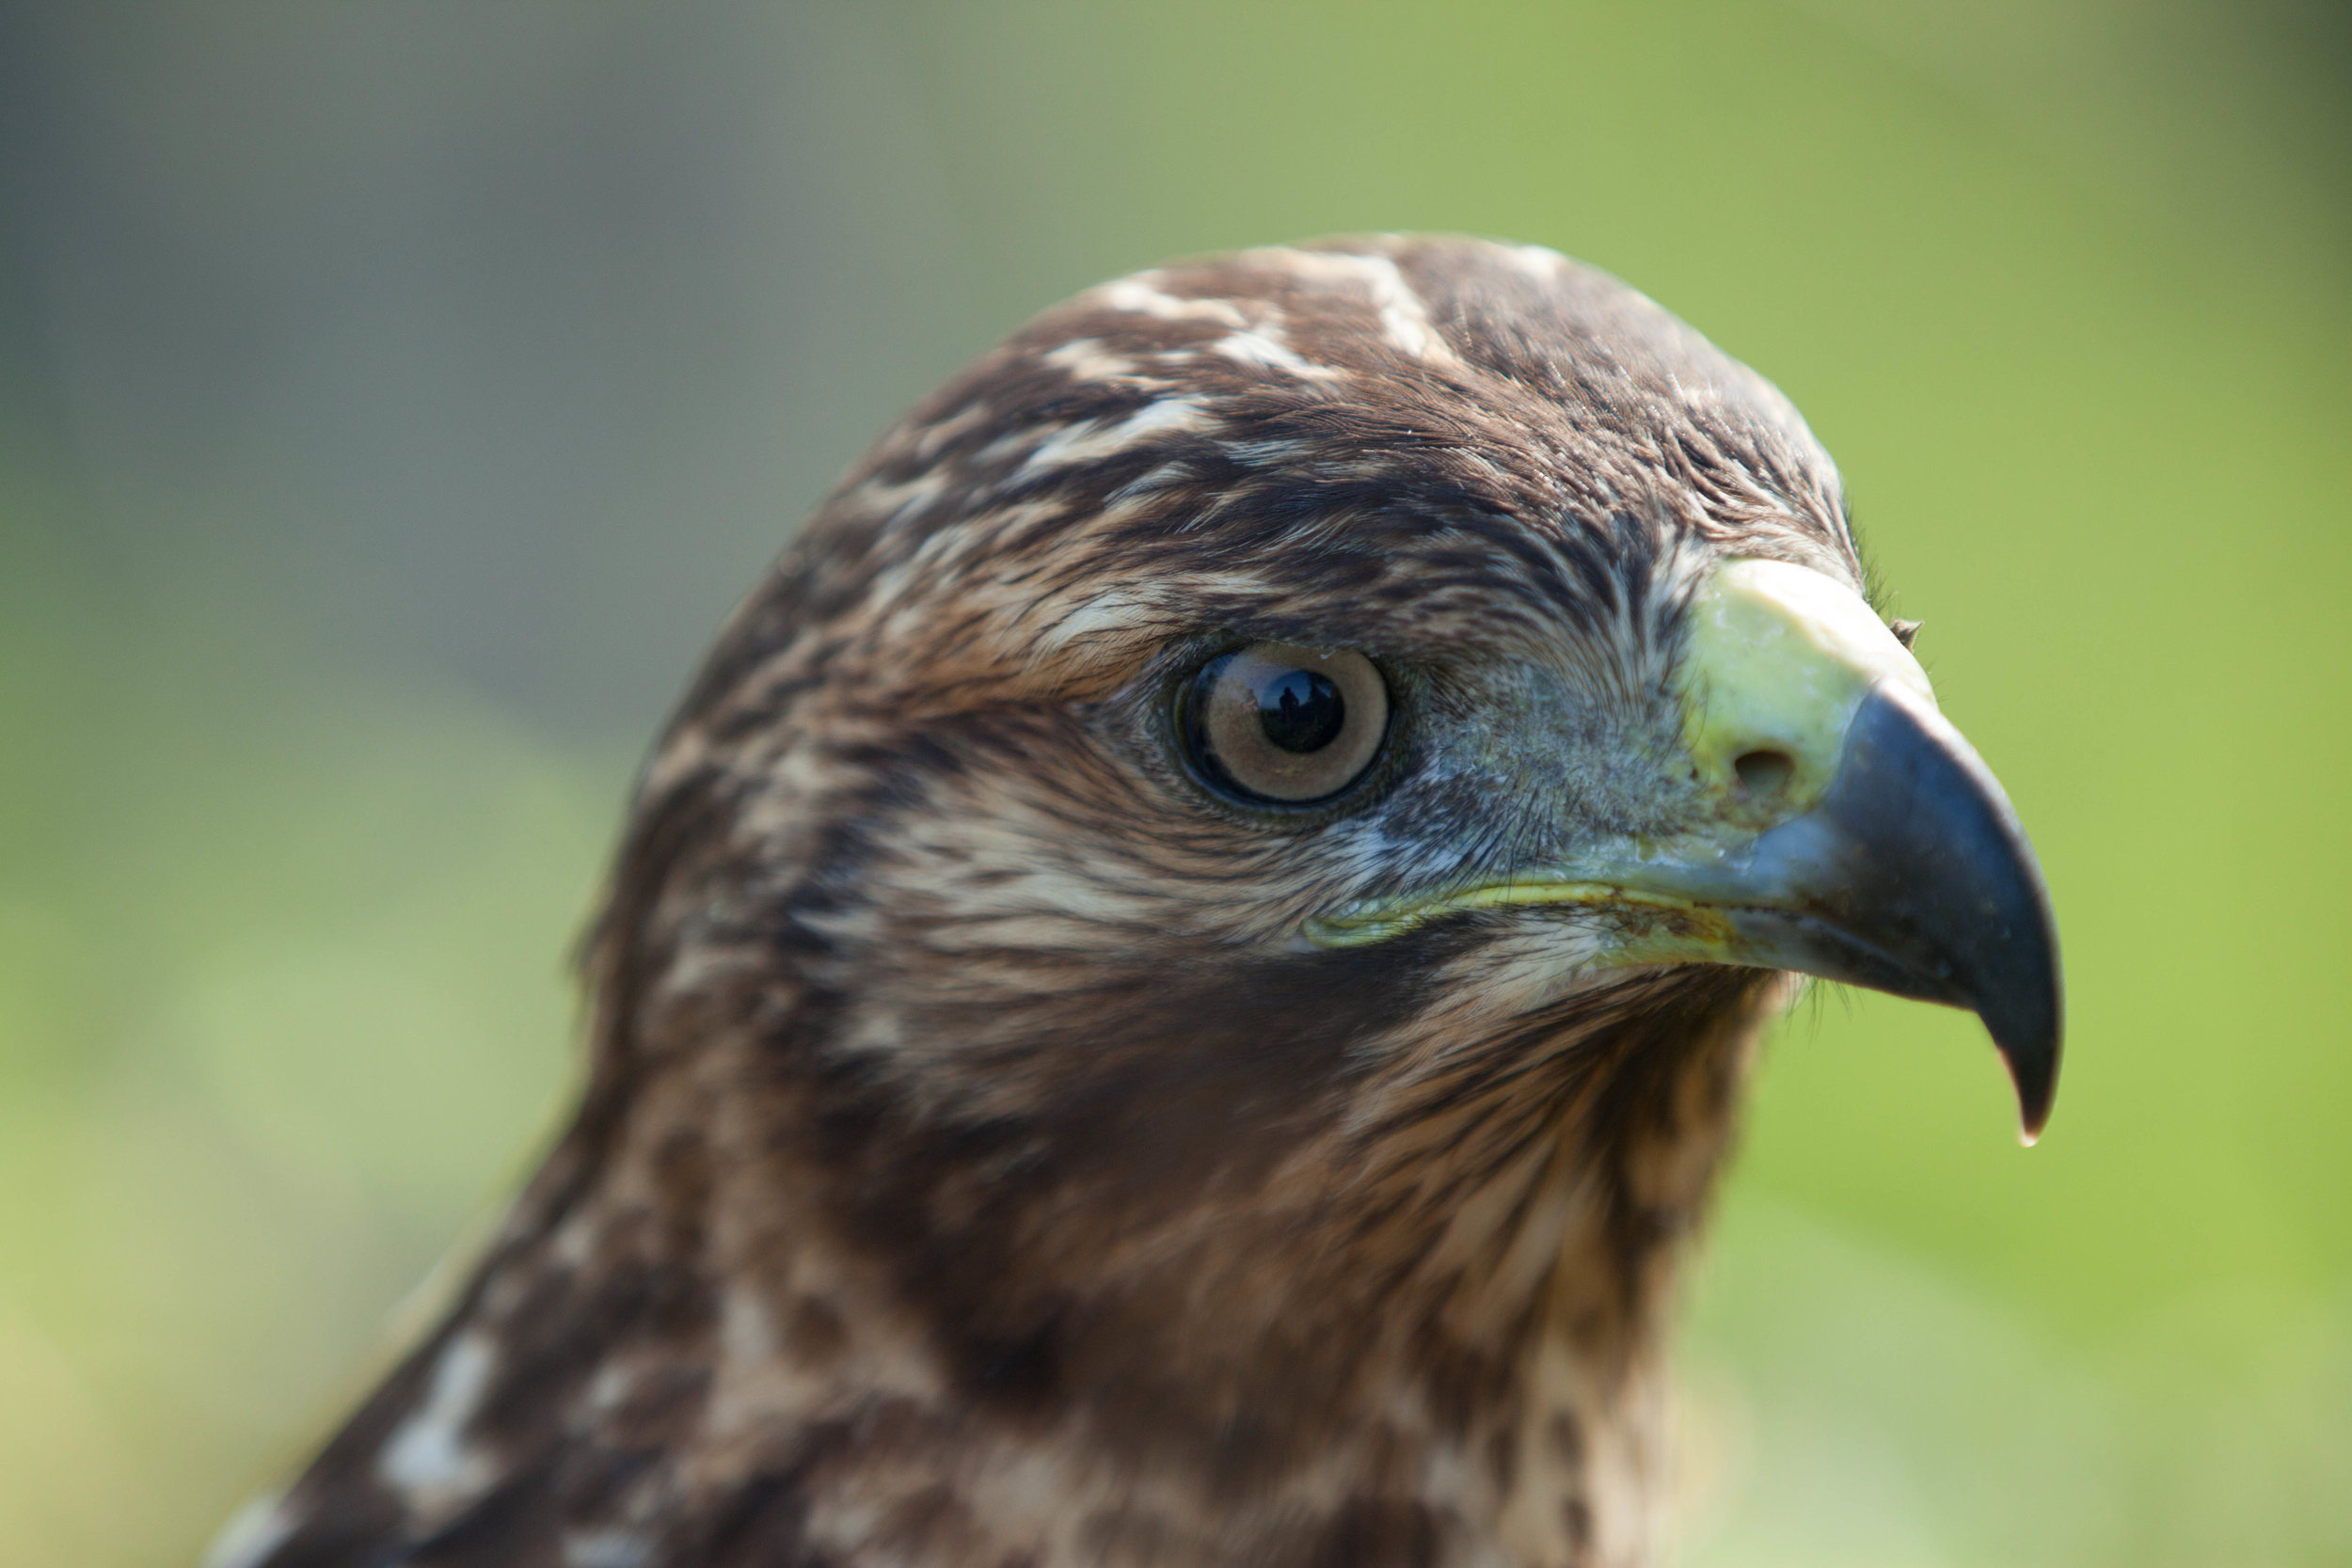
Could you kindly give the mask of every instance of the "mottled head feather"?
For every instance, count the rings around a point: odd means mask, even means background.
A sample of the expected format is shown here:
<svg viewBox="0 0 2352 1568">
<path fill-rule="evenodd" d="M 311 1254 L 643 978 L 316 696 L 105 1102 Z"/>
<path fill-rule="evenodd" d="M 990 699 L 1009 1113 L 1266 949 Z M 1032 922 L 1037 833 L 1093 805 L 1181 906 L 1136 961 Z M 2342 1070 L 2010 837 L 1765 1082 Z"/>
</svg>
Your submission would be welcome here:
<svg viewBox="0 0 2352 1568">
<path fill-rule="evenodd" d="M 726 626 L 645 772 L 591 953 L 593 1075 L 583 1106 L 448 1323 L 340 1436 L 276 1515 L 273 1563 L 1630 1563 L 1647 1551 L 1658 1460 L 1656 1332 L 1675 1241 L 1700 1212 L 1753 1037 L 1787 988 L 1756 971 L 1594 971 L 1581 916 L 1461 916 L 1372 949 L 1325 952 L 1297 940 L 1314 910 L 1434 876 L 1470 877 L 1671 819 L 1689 803 L 1657 766 L 1674 734 L 1668 689 L 1692 585 L 1724 554 L 1776 556 L 1861 582 L 1833 465 L 1780 394 L 1637 293 L 1550 252 L 1458 239 L 1375 238 L 1186 261 L 1102 286 L 1037 319 L 883 435 Z M 1168 691 L 1217 648 L 1262 640 L 1364 651 L 1387 672 L 1399 712 L 1371 782 L 1331 809 L 1256 811 L 1201 789 L 1170 745 Z"/>
</svg>

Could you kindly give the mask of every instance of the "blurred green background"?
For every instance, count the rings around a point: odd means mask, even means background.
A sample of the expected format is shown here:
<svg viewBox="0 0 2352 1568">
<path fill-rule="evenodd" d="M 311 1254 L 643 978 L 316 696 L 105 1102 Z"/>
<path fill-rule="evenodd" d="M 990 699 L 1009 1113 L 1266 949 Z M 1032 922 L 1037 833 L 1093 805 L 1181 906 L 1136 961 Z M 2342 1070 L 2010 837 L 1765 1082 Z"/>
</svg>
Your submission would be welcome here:
<svg viewBox="0 0 2352 1568">
<path fill-rule="evenodd" d="M 2352 11 L 2322 0 L 1790 0 L 1778 4 L 612 5 L 0 5 L 0 1562 L 28 1568 L 187 1563 L 226 1512 L 296 1457 L 378 1364 L 405 1297 L 513 1184 L 562 1104 L 572 1060 L 566 948 L 584 918 L 635 758 L 717 621 L 836 472 L 890 416 L 1023 316 L 1091 281 L 1177 253 L 1365 228 L 1460 229 L 1552 245 L 1621 273 L 1786 388 L 1844 465 L 1860 519 L 1951 711 L 2004 777 L 2042 849 L 2068 942 L 2073 1037 L 2057 1119 L 2041 1148 L 2017 1148 L 2007 1085 L 1972 1020 L 1870 996 L 1818 995 L 1779 1036 L 1693 1297 L 1681 1558 L 1692 1565 L 2352 1563 L 2352 1067 L 2341 1003 L 2352 860 L 2352 699 L 2342 616 L 2352 556 Z"/>
</svg>

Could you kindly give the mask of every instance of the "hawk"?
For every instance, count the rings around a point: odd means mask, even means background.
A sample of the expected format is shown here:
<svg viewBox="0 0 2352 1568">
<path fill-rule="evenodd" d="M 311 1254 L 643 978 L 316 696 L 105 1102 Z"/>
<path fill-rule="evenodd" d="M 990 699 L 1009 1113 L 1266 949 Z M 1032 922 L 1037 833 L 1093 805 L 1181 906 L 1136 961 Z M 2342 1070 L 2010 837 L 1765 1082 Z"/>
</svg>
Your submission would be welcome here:
<svg viewBox="0 0 2352 1568">
<path fill-rule="evenodd" d="M 1246 1565 L 1635 1565 L 1657 1560 L 1671 1282 L 1724 1152 L 1758 1037 L 1810 974 L 1976 1010 L 2009 1062 L 2030 1137 L 2048 1113 L 2061 1035 L 2055 929 L 2037 864 L 2000 786 L 1935 705 L 1903 626 L 1873 610 L 1833 463 L 1783 396 L 1639 293 L 1549 250 L 1454 238 L 1381 236 L 1187 261 L 1104 285 L 1039 317 L 885 433 L 726 626 L 643 773 L 586 960 L 591 1061 L 581 1103 L 448 1313 L 283 1494 L 246 1514 L 215 1556 L 238 1568 Z"/>
</svg>

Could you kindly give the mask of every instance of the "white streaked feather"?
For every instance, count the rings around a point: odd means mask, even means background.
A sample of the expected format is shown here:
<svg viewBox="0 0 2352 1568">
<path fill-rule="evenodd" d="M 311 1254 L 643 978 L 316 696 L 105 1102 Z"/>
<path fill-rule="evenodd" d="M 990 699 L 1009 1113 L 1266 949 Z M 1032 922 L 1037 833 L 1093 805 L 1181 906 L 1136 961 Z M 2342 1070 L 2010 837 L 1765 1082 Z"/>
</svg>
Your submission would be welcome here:
<svg viewBox="0 0 2352 1568">
<path fill-rule="evenodd" d="M 465 1431 L 477 1412 L 496 1359 L 496 1351 L 485 1336 L 471 1331 L 453 1338 L 436 1361 L 425 1402 L 395 1429 L 379 1455 L 376 1470 L 383 1483 L 428 1513 L 476 1494 L 492 1480 L 489 1457 L 465 1440 Z"/>
</svg>

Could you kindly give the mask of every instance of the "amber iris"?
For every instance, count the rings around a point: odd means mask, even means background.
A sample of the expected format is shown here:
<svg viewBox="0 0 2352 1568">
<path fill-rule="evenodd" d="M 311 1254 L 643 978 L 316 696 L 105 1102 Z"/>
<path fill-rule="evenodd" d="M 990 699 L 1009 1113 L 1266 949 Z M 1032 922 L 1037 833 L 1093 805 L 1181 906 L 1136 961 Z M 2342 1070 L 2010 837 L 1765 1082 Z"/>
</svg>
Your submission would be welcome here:
<svg viewBox="0 0 2352 1568">
<path fill-rule="evenodd" d="M 1181 719 L 1184 739 L 1198 771 L 1219 789 L 1248 800 L 1295 804 L 1319 801 L 1341 793 L 1365 773 L 1377 752 L 1387 726 L 1389 704 L 1386 684 L 1370 658 L 1351 651 L 1324 651 L 1279 643 L 1257 643 L 1212 658 L 1195 674 L 1183 694 Z"/>
</svg>

